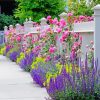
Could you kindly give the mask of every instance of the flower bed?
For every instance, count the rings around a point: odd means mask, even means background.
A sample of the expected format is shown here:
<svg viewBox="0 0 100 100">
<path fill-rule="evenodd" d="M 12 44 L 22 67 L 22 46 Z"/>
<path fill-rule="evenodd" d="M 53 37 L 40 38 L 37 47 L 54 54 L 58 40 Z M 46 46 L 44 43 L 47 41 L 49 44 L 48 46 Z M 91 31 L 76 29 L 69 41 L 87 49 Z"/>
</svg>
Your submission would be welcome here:
<svg viewBox="0 0 100 100">
<path fill-rule="evenodd" d="M 28 71 L 30 72 L 33 80 L 39 85 L 46 88 L 48 93 L 52 99 L 57 100 L 91 100 L 99 100 L 100 98 L 100 84 L 99 82 L 100 78 L 97 73 L 98 62 L 94 60 L 93 53 L 94 49 L 92 40 L 90 46 L 86 47 L 89 48 L 89 52 L 90 53 L 86 54 L 86 58 L 83 62 L 81 58 L 82 53 L 81 48 L 82 42 L 82 38 L 79 33 L 76 33 L 70 32 L 68 27 L 66 27 L 67 23 L 64 19 L 57 20 L 59 19 L 52 19 L 50 15 L 49 17 L 48 15 L 47 20 L 50 25 L 50 27 L 44 30 L 38 32 L 40 32 L 41 33 L 36 36 L 32 35 L 34 34 L 29 33 L 25 35 L 17 35 L 14 29 L 9 31 L 6 33 L 7 41 L 4 48 L 1 49 L 0 52 L 5 55 L 13 61 L 15 61 L 23 70 Z M 56 27 L 56 31 L 55 31 L 53 27 Z"/>
</svg>

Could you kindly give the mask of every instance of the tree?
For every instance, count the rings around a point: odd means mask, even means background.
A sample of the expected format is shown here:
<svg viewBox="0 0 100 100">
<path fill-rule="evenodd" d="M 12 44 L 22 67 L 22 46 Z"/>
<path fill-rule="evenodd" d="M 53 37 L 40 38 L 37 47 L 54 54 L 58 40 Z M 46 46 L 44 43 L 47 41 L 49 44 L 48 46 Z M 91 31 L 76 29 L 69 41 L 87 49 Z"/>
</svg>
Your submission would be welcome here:
<svg viewBox="0 0 100 100">
<path fill-rule="evenodd" d="M 100 0 L 90 0 L 90 3 L 89 1 L 87 5 L 86 1 L 88 0 L 67 0 L 68 12 L 74 12 L 74 15 L 85 15 L 92 16 L 93 12 L 93 9 L 92 8 L 98 4 L 100 4 Z"/>
<path fill-rule="evenodd" d="M 18 8 L 15 10 L 14 15 L 15 17 L 20 19 L 22 22 L 27 18 L 31 17 L 34 21 L 39 21 L 40 18 L 45 17 L 49 15 L 54 16 L 52 17 L 57 17 L 60 13 L 64 11 L 66 6 L 66 0 L 16 0 L 16 1 L 18 4 Z"/>
<path fill-rule="evenodd" d="M 86 15 L 91 16 L 93 13 L 93 9 L 92 11 L 93 4 L 92 3 L 88 4 L 90 5 L 86 4 L 86 0 L 79 0 L 81 1 L 77 0 L 67 0 L 68 10 L 68 12 L 73 12 L 75 16 L 76 15 Z"/>
</svg>

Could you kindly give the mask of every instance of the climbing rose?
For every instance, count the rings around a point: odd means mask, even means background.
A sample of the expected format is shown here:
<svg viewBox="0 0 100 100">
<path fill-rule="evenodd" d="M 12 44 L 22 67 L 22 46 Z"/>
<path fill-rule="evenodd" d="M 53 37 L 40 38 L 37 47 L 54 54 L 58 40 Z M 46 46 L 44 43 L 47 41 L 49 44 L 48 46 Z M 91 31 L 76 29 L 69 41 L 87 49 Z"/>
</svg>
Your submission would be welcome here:
<svg viewBox="0 0 100 100">
<path fill-rule="evenodd" d="M 18 43 L 19 42 L 21 41 L 21 37 L 19 35 L 17 38 Z"/>
<path fill-rule="evenodd" d="M 48 17 L 47 15 L 47 20 L 50 20 L 51 18 L 50 14 Z"/>
<path fill-rule="evenodd" d="M 58 28 L 56 29 L 57 33 L 61 33 L 62 29 L 60 28 Z"/>
<path fill-rule="evenodd" d="M 80 36 L 80 41 L 82 41 L 82 36 Z"/>
<path fill-rule="evenodd" d="M 56 19 L 55 17 L 52 21 L 52 23 L 57 25 L 58 21 L 57 17 Z"/>
<path fill-rule="evenodd" d="M 46 57 L 46 61 L 50 61 L 51 58 L 50 55 L 47 55 Z"/>
<path fill-rule="evenodd" d="M 73 13 L 70 12 L 66 15 L 69 16 L 73 16 Z"/>
<path fill-rule="evenodd" d="M 54 53 L 56 51 L 56 47 L 50 47 L 49 50 L 50 53 Z"/>
<path fill-rule="evenodd" d="M 59 23 L 60 27 L 63 28 L 66 26 L 66 21 L 63 19 L 61 19 Z"/>
<path fill-rule="evenodd" d="M 90 43 L 93 44 L 94 43 L 91 39 Z"/>
</svg>

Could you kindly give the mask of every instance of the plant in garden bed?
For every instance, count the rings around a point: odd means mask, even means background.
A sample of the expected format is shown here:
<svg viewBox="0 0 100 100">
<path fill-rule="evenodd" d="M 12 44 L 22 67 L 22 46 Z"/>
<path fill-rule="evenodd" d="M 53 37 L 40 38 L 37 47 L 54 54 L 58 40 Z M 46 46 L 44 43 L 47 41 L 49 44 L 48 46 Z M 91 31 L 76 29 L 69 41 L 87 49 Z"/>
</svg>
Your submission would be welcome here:
<svg viewBox="0 0 100 100">
<path fill-rule="evenodd" d="M 53 99 L 56 100 L 66 100 L 66 99 L 70 100 L 79 99 L 83 100 L 89 98 L 93 99 L 94 100 L 95 97 L 99 98 L 99 91 L 97 87 L 98 83 L 97 76 L 97 62 L 95 62 L 95 68 L 94 65 L 94 60 L 92 56 L 89 63 L 88 58 L 86 54 L 85 64 L 81 60 L 81 56 L 82 52 L 81 50 L 82 38 L 79 34 L 79 33 L 70 32 L 69 29 L 68 25 L 64 19 L 57 20 L 59 19 L 56 18 L 52 19 L 50 15 L 47 18 L 48 23 L 50 24 L 47 29 L 40 31 L 39 30 L 40 34 L 36 37 L 33 37 L 30 33 L 23 36 L 23 45 L 22 42 L 22 36 L 18 35 L 16 35 L 14 30 L 12 31 L 10 30 L 7 34 L 8 41 L 6 45 L 7 45 L 6 54 L 12 60 L 18 62 L 16 63 L 20 65 L 20 67 L 26 71 L 30 71 L 32 77 L 34 81 L 42 87 L 46 87 L 48 92 Z M 68 20 L 71 25 L 74 21 L 74 19 L 70 12 Z M 62 47 L 58 47 L 59 44 Z M 82 15 L 81 18 L 83 18 Z M 70 19 L 73 18 L 73 20 Z"/>
<path fill-rule="evenodd" d="M 36 81 L 36 83 L 40 84 L 40 83 L 43 84 L 39 86 L 48 86 L 51 78 L 53 78 L 57 77 L 57 75 L 61 74 L 61 73 L 63 66 L 60 62 L 51 60 L 52 61 L 45 61 L 45 59 L 43 58 L 37 57 L 35 61 L 32 63 L 32 67 L 31 74 L 32 78 Z M 69 67 L 67 63 L 65 66 L 66 72 L 71 74 L 72 72 L 72 66 L 70 63 Z M 40 80 L 34 77 L 36 76 L 37 74 L 39 78 L 40 76 Z M 75 68 L 76 71 L 79 72 L 79 68 Z M 35 71 L 38 71 L 38 69 L 40 73 L 36 74 Z M 37 83 L 42 80 L 43 80 L 44 80 L 44 81 L 43 81 L 39 83 Z M 46 78 L 44 79 L 46 80 L 43 79 L 41 78 Z"/>
<path fill-rule="evenodd" d="M 11 52 L 9 56 L 10 60 L 11 60 L 15 62 L 16 62 L 17 57 L 19 56 L 19 52 L 17 51 L 13 51 L 12 54 Z"/>
<path fill-rule="evenodd" d="M 43 83 L 45 81 L 45 77 L 43 72 L 44 72 L 43 68 L 40 68 L 38 65 L 40 64 L 41 67 L 41 63 L 43 65 L 42 63 L 45 63 L 43 58 L 39 57 L 36 57 L 36 58 L 33 62 L 31 66 L 32 67 L 31 74 L 32 77 L 34 81 L 42 87 L 44 86 Z"/>
<path fill-rule="evenodd" d="M 20 52 L 20 54 L 17 58 L 16 63 L 19 64 L 21 60 L 25 58 L 25 54 L 22 52 Z"/>
<path fill-rule="evenodd" d="M 46 86 L 49 82 L 50 81 L 50 77 L 56 77 L 59 71 L 59 70 L 57 69 L 56 64 L 52 62 L 41 62 L 42 60 L 39 61 L 38 63 L 34 62 L 34 66 L 32 66 L 33 68 L 31 72 L 31 76 L 32 76 L 32 78 L 36 81 L 36 83 L 38 83 L 40 86 Z M 39 71 L 40 73 L 35 73 L 36 70 L 38 72 Z M 36 77 L 41 77 L 38 79 Z M 38 83 L 40 81 L 40 83 Z M 42 80 L 43 80 L 43 81 Z M 40 84 L 41 83 L 41 84 Z"/>
<path fill-rule="evenodd" d="M 3 55 L 7 55 L 7 54 L 10 50 L 12 47 L 9 45 L 5 46 L 6 50 L 5 48 L 5 54 Z"/>
<path fill-rule="evenodd" d="M 25 56 L 19 63 L 20 67 L 26 71 L 30 71 L 31 69 L 31 65 L 35 58 L 35 54 L 30 51 L 29 53 L 25 55 Z"/>
<path fill-rule="evenodd" d="M 16 32 L 17 31 L 13 28 L 14 29 L 11 29 L 5 32 L 6 41 L 5 46 L 6 44 L 6 48 L 5 55 L 11 59 L 12 61 L 16 61 L 17 57 L 18 56 L 20 52 L 21 46 L 20 41 L 21 43 L 21 37 L 22 39 L 21 35 L 17 35 Z"/>
<path fill-rule="evenodd" d="M 100 78 L 97 73 L 97 68 L 98 66 L 96 61 L 95 63 L 95 67 L 91 68 L 88 67 L 87 57 L 84 64 L 84 67 L 82 63 L 80 67 L 80 72 L 76 72 L 73 68 L 72 74 L 67 73 L 65 69 L 63 67 L 62 72 L 62 73 L 55 78 L 51 78 L 50 80 L 49 87 L 48 85 L 47 90 L 51 97 L 55 100 L 91 100 L 89 99 L 94 100 L 99 100 L 100 98 L 100 84 L 98 80 L 100 79 Z"/>
<path fill-rule="evenodd" d="M 6 56 L 9 58 L 10 58 L 10 60 L 14 61 L 15 63 L 18 56 L 19 56 L 20 52 L 19 48 L 16 48 L 14 47 L 12 48 L 7 52 Z"/>
<path fill-rule="evenodd" d="M 52 19 L 51 16 L 48 16 L 47 19 L 50 24 L 50 27 L 45 30 L 43 30 L 38 39 L 39 39 L 38 41 L 34 41 L 34 45 L 35 45 L 32 50 L 34 53 L 38 53 L 36 52 L 39 51 L 38 56 L 33 62 L 31 66 L 32 66 L 32 70 L 31 73 L 32 77 L 36 82 L 37 83 L 41 85 L 39 86 L 48 86 L 49 83 L 51 78 L 55 78 L 56 77 L 60 74 L 61 74 L 62 68 L 64 68 L 65 66 L 66 72 L 71 73 L 72 73 L 72 64 L 70 62 L 74 61 L 78 57 L 77 52 L 81 47 L 82 38 L 78 35 L 80 34 L 72 33 L 70 33 L 68 29 L 64 27 L 67 25 L 64 19 L 62 19 L 59 21 L 55 18 L 56 19 Z M 57 35 L 59 35 L 60 33 L 60 41 L 58 41 L 65 44 L 62 49 L 63 51 L 63 52 L 61 55 L 57 50 L 57 48 L 56 43 L 58 38 Z M 78 69 L 75 65 L 75 70 L 79 71 L 79 67 Z M 53 26 L 57 27 L 56 28 L 56 30 L 53 29 Z M 39 78 L 35 78 L 35 76 L 40 77 L 40 81 Z M 69 56 L 69 59 L 66 58 L 66 56 Z M 68 62 L 70 63 L 68 67 Z M 38 74 L 35 73 L 36 70 Z M 72 54 L 71 56 L 70 58 L 70 54 Z M 73 55 L 72 53 L 73 51 Z M 42 73 L 39 73 L 40 72 Z"/>
<path fill-rule="evenodd" d="M 4 55 L 5 53 L 6 47 L 7 46 L 3 45 L 1 46 L 0 47 L 0 55 Z"/>
</svg>

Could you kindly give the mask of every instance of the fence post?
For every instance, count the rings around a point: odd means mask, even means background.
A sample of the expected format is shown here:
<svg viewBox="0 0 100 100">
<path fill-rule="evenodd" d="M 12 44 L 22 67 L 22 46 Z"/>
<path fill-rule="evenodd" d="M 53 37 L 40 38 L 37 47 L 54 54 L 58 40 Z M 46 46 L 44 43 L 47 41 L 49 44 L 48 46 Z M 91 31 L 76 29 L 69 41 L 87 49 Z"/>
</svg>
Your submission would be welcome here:
<svg viewBox="0 0 100 100">
<path fill-rule="evenodd" d="M 58 16 L 62 19 L 66 20 L 67 18 L 67 13 L 64 12 L 62 13 Z"/>
<path fill-rule="evenodd" d="M 32 31 L 33 29 L 33 22 L 31 18 L 29 18 L 29 21 L 27 23 L 28 27 L 27 25 L 28 29 L 28 33 Z"/>
<path fill-rule="evenodd" d="M 8 31 L 8 27 L 6 25 L 4 28 L 4 39 L 6 44 L 7 42 L 7 38 L 6 34 L 8 34 L 6 32 Z"/>
<path fill-rule="evenodd" d="M 33 28 L 33 22 L 31 18 L 29 18 L 28 25 L 28 27 Z"/>
<path fill-rule="evenodd" d="M 20 24 L 16 24 L 16 34 L 20 34 L 20 26 L 21 28 Z"/>
<path fill-rule="evenodd" d="M 8 31 L 8 27 L 6 25 L 4 28 L 4 33 Z"/>
<path fill-rule="evenodd" d="M 41 26 L 44 25 L 42 26 L 47 25 L 47 21 L 46 18 L 42 18 L 40 19 L 41 23 L 40 22 Z"/>
<path fill-rule="evenodd" d="M 41 18 L 40 21 L 41 21 L 40 26 L 41 24 L 40 28 L 40 32 L 41 31 L 48 28 L 47 19 L 45 18 Z"/>
<path fill-rule="evenodd" d="M 99 4 L 95 6 L 94 9 L 94 19 L 95 25 L 94 38 L 94 48 L 95 46 L 94 55 L 95 59 L 98 59 L 98 70 L 100 70 L 100 4 Z"/>
<path fill-rule="evenodd" d="M 27 17 L 24 23 L 24 30 L 25 34 L 28 33 L 28 20 Z"/>
<path fill-rule="evenodd" d="M 13 25 L 10 25 L 9 28 L 9 30 L 13 30 Z"/>
</svg>

